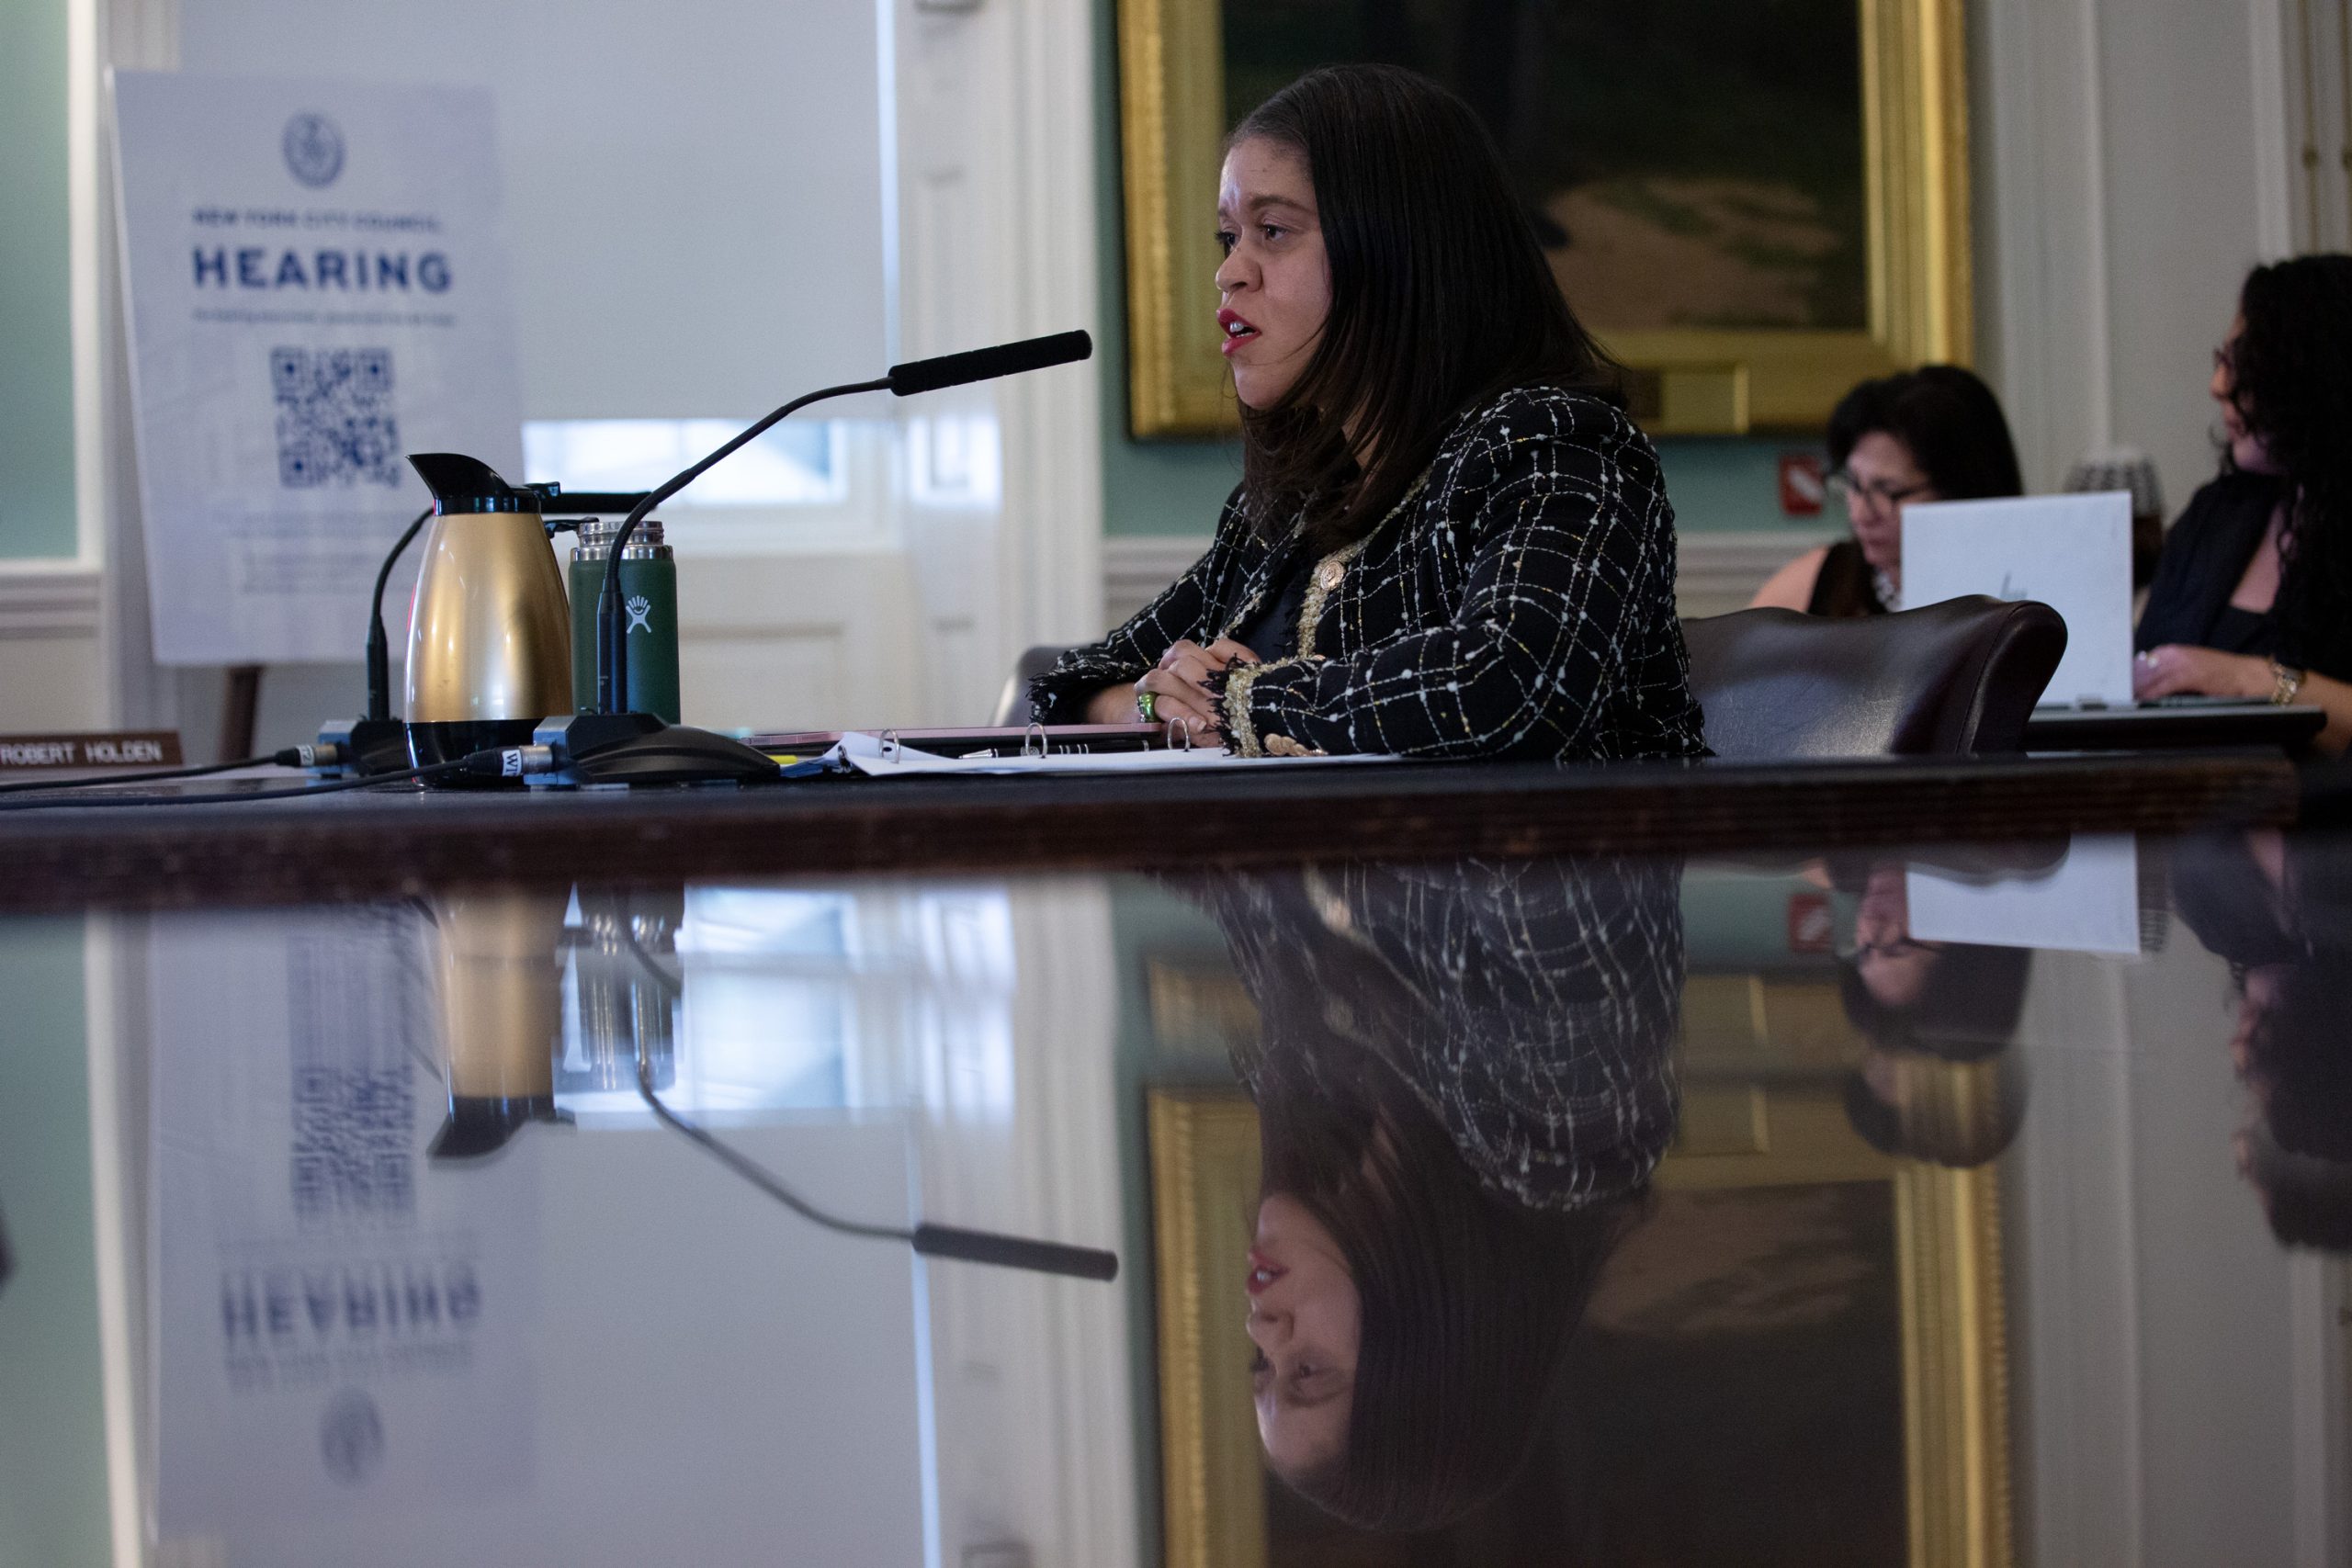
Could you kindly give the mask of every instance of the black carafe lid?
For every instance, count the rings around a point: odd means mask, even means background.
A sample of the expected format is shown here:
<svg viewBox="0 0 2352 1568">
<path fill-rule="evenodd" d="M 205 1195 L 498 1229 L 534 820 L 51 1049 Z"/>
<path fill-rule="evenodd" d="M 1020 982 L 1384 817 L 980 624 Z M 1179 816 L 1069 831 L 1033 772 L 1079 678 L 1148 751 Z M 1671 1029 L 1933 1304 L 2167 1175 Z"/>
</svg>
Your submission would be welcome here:
<svg viewBox="0 0 2352 1568">
<path fill-rule="evenodd" d="M 523 1098 L 461 1097 L 452 1095 L 449 1100 L 449 1113 L 428 1150 L 428 1158 L 437 1161 L 476 1158 L 499 1150 L 525 1126 L 534 1122 L 569 1123 L 571 1117 L 558 1109 L 551 1095 Z"/>
<path fill-rule="evenodd" d="M 408 460 L 434 495 L 436 515 L 495 513 L 539 513 L 559 491 L 555 484 L 511 486 L 491 467 L 460 453 L 411 454 Z"/>
</svg>

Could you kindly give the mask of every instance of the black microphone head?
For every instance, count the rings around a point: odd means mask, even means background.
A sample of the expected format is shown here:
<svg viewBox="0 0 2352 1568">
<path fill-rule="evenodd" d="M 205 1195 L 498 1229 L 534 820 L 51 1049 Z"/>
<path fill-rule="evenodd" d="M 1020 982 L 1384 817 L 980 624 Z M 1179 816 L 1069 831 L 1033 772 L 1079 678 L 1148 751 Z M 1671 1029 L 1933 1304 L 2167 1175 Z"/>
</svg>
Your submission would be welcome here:
<svg viewBox="0 0 2352 1568">
<path fill-rule="evenodd" d="M 891 393 L 900 397 L 1077 362 L 1091 356 L 1091 337 L 1082 330 L 1069 332 L 891 367 L 888 378 Z"/>
</svg>

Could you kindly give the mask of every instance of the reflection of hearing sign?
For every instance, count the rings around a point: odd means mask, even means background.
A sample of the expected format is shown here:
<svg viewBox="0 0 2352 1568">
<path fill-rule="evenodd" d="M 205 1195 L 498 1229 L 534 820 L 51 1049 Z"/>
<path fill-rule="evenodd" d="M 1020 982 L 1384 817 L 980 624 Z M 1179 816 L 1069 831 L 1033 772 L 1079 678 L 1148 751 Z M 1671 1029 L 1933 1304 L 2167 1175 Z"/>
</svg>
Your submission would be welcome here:
<svg viewBox="0 0 2352 1568">
<path fill-rule="evenodd" d="M 343 170 L 345 146 L 341 133 L 333 120 L 319 113 L 295 114 L 282 132 L 281 149 L 289 171 L 301 184 L 316 188 L 331 185 Z"/>
</svg>

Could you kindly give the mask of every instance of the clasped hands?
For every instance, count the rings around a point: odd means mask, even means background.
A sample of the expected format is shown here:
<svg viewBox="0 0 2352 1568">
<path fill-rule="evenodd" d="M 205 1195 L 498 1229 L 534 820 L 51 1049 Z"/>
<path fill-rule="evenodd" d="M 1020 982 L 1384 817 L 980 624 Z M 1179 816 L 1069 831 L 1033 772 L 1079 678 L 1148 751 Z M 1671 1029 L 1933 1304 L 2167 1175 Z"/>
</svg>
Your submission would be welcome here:
<svg viewBox="0 0 2352 1568">
<path fill-rule="evenodd" d="M 1260 662 L 1257 653 L 1233 638 L 1219 638 L 1204 648 L 1190 639 L 1180 639 L 1162 655 L 1159 666 L 1133 684 L 1109 687 L 1090 703 L 1089 717 L 1095 722 L 1116 722 L 1134 717 L 1136 698 L 1147 692 L 1154 698 L 1154 717 L 1162 724 L 1187 724 L 1195 735 L 1221 734 L 1223 724 L 1218 704 L 1206 688 L 1209 678 L 1234 664 Z"/>
</svg>

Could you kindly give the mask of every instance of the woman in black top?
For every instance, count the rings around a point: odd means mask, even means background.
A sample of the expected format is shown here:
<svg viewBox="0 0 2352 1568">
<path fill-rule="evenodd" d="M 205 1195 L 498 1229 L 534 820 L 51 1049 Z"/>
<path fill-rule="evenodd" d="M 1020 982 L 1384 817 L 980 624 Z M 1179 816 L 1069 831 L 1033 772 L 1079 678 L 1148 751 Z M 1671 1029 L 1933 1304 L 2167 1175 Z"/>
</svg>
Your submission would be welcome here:
<svg viewBox="0 0 2352 1568">
<path fill-rule="evenodd" d="M 1860 383 L 1840 400 L 1831 416 L 1827 437 L 1833 488 L 1842 493 L 1852 532 L 1848 538 L 1800 556 L 1774 574 L 1751 602 L 1751 607 L 1781 607 L 1837 617 L 1886 614 L 1900 603 L 1901 514 L 1911 502 L 2016 496 L 2023 491 L 2019 465 L 1998 399 L 1980 378 L 1960 367 L 1938 365 Z"/>
<path fill-rule="evenodd" d="M 1245 468 L 1204 557 L 1151 604 L 1099 643 L 1073 650 L 1032 685 L 1034 715 L 1042 721 L 1188 721 L 1245 755 L 1311 752 L 1592 759 L 1696 757 L 1705 750 L 1674 604 L 1674 524 L 1654 448 L 1621 411 L 1612 367 L 1567 309 L 1492 142 L 1465 105 L 1428 80 L 1392 67 L 1348 65 L 1312 72 L 1255 110 L 1234 133 L 1219 198 L 1221 322 L 1242 413 Z"/>
<path fill-rule="evenodd" d="M 2216 358 L 2210 391 L 2222 410 L 2222 472 L 2196 495 L 2168 536 L 2136 638 L 2135 690 L 2143 699 L 2186 693 L 2315 703 L 2329 714 L 2320 749 L 2340 754 L 2352 738 L 2352 255 L 2313 255 L 2256 268 L 2244 284 L 2237 318 Z"/>
</svg>

